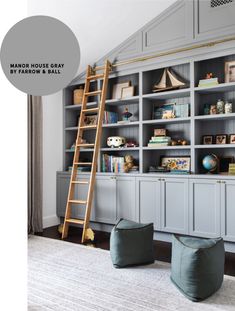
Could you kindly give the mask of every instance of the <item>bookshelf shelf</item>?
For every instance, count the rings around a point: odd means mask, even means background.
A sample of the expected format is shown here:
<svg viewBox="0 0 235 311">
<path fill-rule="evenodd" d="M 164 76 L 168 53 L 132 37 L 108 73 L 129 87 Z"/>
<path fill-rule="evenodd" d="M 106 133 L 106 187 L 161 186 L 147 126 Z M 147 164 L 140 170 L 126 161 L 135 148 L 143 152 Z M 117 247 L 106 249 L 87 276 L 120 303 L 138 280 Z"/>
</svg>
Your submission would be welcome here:
<svg viewBox="0 0 235 311">
<path fill-rule="evenodd" d="M 162 156 L 191 156 L 191 176 L 202 176 L 202 160 L 204 156 L 214 153 L 219 157 L 235 157 L 235 144 L 217 145 L 202 145 L 203 136 L 210 135 L 235 134 L 235 82 L 225 83 L 224 61 L 235 61 L 235 48 L 232 53 L 226 56 L 226 51 L 218 56 L 193 58 L 186 62 L 178 60 L 175 64 L 171 62 L 171 70 L 186 83 L 186 88 L 152 93 L 153 85 L 160 80 L 164 68 L 169 67 L 168 63 L 163 64 L 159 63 L 159 67 L 151 67 L 141 69 L 132 68 L 127 72 L 118 72 L 110 76 L 107 95 L 105 111 L 115 113 L 118 120 L 122 120 L 124 110 L 127 108 L 132 114 L 131 123 L 113 123 L 103 124 L 103 128 L 98 168 L 98 173 L 101 173 L 102 166 L 102 156 L 106 154 L 116 157 L 123 157 L 128 154 L 132 155 L 139 167 L 139 174 L 148 175 L 149 166 L 158 166 Z M 73 96 L 73 90 L 83 83 L 81 82 L 76 85 L 67 87 L 64 91 L 64 170 L 67 171 L 73 160 L 73 152 L 70 148 L 76 139 L 78 119 L 80 115 L 81 105 L 71 105 Z M 189 116 L 169 119 L 153 119 L 156 108 L 173 103 L 177 105 L 188 105 Z M 154 134 L 154 129 L 166 129 L 170 137 L 174 140 L 185 139 L 189 144 L 184 146 L 170 146 L 148 147 L 149 141 Z M 219 99 L 232 103 L 232 113 L 227 114 L 203 115 L 205 104 L 216 104 Z M 112 99 L 113 86 L 118 83 L 128 82 L 134 87 L 134 96 L 122 99 Z M 125 137 L 127 141 L 133 141 L 139 144 L 139 147 L 127 148 L 108 148 L 106 139 L 111 136 L 120 136 Z M 211 87 L 197 87 L 199 80 L 204 78 L 207 72 L 211 72 L 218 78 L 219 84 Z M 85 139 L 91 144 L 94 140 L 94 131 L 85 131 Z M 83 157 L 91 158 L 93 149 L 82 149 L 81 153 Z M 98 105 L 98 97 L 93 97 L 87 107 L 93 107 Z M 100 89 L 103 80 L 99 80 L 93 85 L 94 89 Z M 183 108 L 181 116 L 186 115 L 188 111 Z M 102 173 L 103 175 L 113 173 Z"/>
</svg>

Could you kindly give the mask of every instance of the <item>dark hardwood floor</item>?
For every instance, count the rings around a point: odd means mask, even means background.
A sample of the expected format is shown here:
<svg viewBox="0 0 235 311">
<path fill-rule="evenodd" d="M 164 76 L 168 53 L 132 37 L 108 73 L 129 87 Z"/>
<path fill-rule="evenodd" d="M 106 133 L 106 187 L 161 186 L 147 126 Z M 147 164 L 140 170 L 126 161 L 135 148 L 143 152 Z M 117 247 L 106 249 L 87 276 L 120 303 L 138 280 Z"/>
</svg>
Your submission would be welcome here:
<svg viewBox="0 0 235 311">
<path fill-rule="evenodd" d="M 154 241 L 155 259 L 161 261 L 170 262 L 171 258 L 171 243 L 159 241 Z M 98 231 L 95 231 L 95 237 L 94 246 L 102 249 L 109 250 L 109 243 L 110 233 Z M 225 263 L 225 274 L 235 276 L 235 254 L 226 252 Z M 71 243 L 81 244 L 81 228 L 71 227 L 69 229 L 69 233 L 68 238 L 64 241 L 73 242 Z M 61 235 L 58 231 L 58 226 L 54 226 L 43 230 L 43 233 L 37 235 L 39 235 L 54 239 L 61 239 Z"/>
</svg>

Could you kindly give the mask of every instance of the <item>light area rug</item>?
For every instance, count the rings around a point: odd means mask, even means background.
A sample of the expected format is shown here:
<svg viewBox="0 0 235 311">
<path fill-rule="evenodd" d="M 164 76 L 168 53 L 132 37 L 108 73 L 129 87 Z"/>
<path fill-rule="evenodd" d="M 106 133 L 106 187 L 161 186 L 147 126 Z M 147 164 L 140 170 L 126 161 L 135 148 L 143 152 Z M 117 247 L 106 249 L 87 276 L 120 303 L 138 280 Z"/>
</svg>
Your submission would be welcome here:
<svg viewBox="0 0 235 311">
<path fill-rule="evenodd" d="M 200 310 L 213 311 L 226 310 L 230 311 L 235 310 L 235 278 L 227 276 L 225 277 L 222 288 L 215 294 L 204 302 L 194 303 L 185 298 L 170 281 L 170 265 L 166 263 L 156 261 L 154 264 L 123 269 L 115 269 L 112 265 L 109 252 L 108 251 L 52 239 L 34 236 L 30 236 L 28 242 L 28 310 L 33 311 L 47 310 L 66 311 L 94 310 L 97 311 L 109 310 L 116 311 L 142 311 L 147 310 L 151 311 L 155 310 L 170 311 L 196 311 Z"/>
</svg>

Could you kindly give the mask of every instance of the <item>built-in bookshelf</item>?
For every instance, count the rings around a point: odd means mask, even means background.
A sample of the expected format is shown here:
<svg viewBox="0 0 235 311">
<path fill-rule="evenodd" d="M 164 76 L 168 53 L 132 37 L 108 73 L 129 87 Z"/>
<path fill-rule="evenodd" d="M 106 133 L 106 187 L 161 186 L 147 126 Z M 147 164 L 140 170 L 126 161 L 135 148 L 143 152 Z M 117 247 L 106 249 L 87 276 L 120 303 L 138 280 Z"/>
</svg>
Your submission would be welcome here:
<svg viewBox="0 0 235 311">
<path fill-rule="evenodd" d="M 149 166 L 158 166 L 162 156 L 191 156 L 191 174 L 205 174 L 202 164 L 203 157 L 209 154 L 214 154 L 220 157 L 235 157 L 235 144 L 221 144 L 203 145 L 202 140 L 203 135 L 235 134 L 235 82 L 225 83 L 224 65 L 226 61 L 235 61 L 235 54 L 215 58 L 198 60 L 192 60 L 171 66 L 172 71 L 185 82 L 185 88 L 154 93 L 152 91 L 154 84 L 159 81 L 165 67 L 163 65 L 153 69 L 147 70 L 142 69 L 128 74 L 115 76 L 115 74 L 111 75 L 109 81 L 106 104 L 106 109 L 117 114 L 118 120 L 122 120 L 122 114 L 125 108 L 132 113 L 131 122 L 123 124 L 117 123 L 103 125 L 101 144 L 98 167 L 98 172 L 102 172 L 102 156 L 106 154 L 116 157 L 122 157 L 128 154 L 132 155 L 135 163 L 139 168 L 138 174 L 148 173 Z M 81 106 L 73 104 L 73 90 L 85 84 L 81 83 L 67 87 L 64 92 L 64 168 L 65 172 L 72 165 L 73 155 L 72 145 L 76 139 L 78 119 L 80 115 Z M 189 104 L 189 112 L 188 116 L 165 119 L 153 119 L 153 111 L 162 105 L 173 103 L 177 105 Z M 186 145 L 147 147 L 155 128 L 165 128 L 173 139 L 183 139 L 187 141 Z M 216 103 L 219 99 L 232 103 L 232 113 L 224 114 L 204 115 L 204 108 L 206 103 Z M 134 96 L 124 99 L 112 99 L 112 91 L 115 84 L 129 81 L 134 87 Z M 123 136 L 128 140 L 137 142 L 137 147 L 110 148 L 106 145 L 108 136 Z M 204 78 L 208 72 L 212 72 L 218 78 L 219 84 L 211 87 L 198 87 L 199 80 Z M 83 160 L 91 160 L 93 149 L 81 149 L 81 156 Z M 84 136 L 88 142 L 94 141 L 94 130 L 84 131 Z M 92 97 L 87 105 L 89 107 L 95 107 L 98 101 L 98 97 Z M 92 89 L 101 88 L 102 80 L 92 83 Z"/>
</svg>

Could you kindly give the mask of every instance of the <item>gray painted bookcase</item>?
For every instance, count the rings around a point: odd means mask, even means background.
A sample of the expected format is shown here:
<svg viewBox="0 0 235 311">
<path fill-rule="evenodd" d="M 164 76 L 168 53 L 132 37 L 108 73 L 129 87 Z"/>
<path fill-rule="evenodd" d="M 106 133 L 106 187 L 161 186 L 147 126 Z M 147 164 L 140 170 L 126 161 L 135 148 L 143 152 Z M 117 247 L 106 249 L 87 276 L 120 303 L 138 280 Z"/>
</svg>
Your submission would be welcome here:
<svg viewBox="0 0 235 311">
<path fill-rule="evenodd" d="M 133 116 L 130 124 L 104 124 L 103 129 L 92 216 L 93 226 L 98 229 L 107 230 L 121 217 L 143 222 L 153 222 L 158 239 L 170 240 L 170 234 L 175 233 L 206 237 L 224 236 L 227 249 L 235 252 L 235 228 L 234 224 L 235 214 L 235 177 L 230 175 L 206 174 L 202 166 L 202 160 L 205 155 L 214 153 L 219 157 L 235 156 L 235 144 L 214 145 L 202 145 L 202 135 L 235 134 L 235 83 L 225 83 L 224 65 L 225 61 L 235 61 L 234 41 L 232 41 L 183 52 L 129 65 L 118 67 L 110 77 L 106 105 L 107 110 L 117 112 L 119 120 L 126 106 Z M 235 12 L 235 4 L 231 3 L 223 7 L 213 8 L 210 1 L 186 1 L 180 0 L 161 15 L 140 30 L 108 55 L 96 63 L 102 65 L 106 57 L 112 61 L 147 55 L 152 53 L 224 38 L 235 34 L 235 20 L 225 18 Z M 84 73 L 71 83 L 64 91 L 64 171 L 57 173 L 57 213 L 60 218 L 64 216 L 70 174 L 67 169 L 72 165 L 73 153 L 70 149 L 75 140 L 80 107 L 73 104 L 73 90 L 84 84 Z M 149 165 L 157 166 L 162 155 L 171 156 L 191 156 L 191 174 L 183 175 L 148 173 Z M 101 173 L 102 154 L 118 156 L 132 155 L 139 167 L 139 173 Z M 190 104 L 190 113 L 188 117 L 164 120 L 152 118 L 153 107 L 173 102 L 177 104 L 186 103 Z M 165 67 L 170 67 L 176 75 L 186 82 L 186 88 L 156 93 L 152 92 L 153 85 L 159 80 Z M 153 148 L 147 146 L 155 128 L 166 128 L 170 137 L 186 139 L 189 144 L 184 146 L 168 146 Z M 206 103 L 216 103 L 218 99 L 231 102 L 233 110 L 231 114 L 204 115 L 203 110 Z M 112 99 L 113 84 L 130 81 L 135 90 L 134 97 L 122 100 Z M 107 137 L 117 135 L 138 142 L 139 147 L 115 149 L 110 149 L 106 144 Z M 219 80 L 219 85 L 211 87 L 198 87 L 198 81 L 211 71 Z M 217 15 L 216 28 L 214 32 L 212 20 L 207 17 L 212 13 Z M 91 159 L 92 151 L 86 149 L 80 153 L 86 159 Z M 75 194 L 82 199 L 87 190 L 85 185 Z M 73 217 L 82 217 L 84 212 L 80 209 L 74 209 Z M 93 97 L 88 105 L 93 106 L 97 105 L 97 98 Z M 87 131 L 86 140 L 92 141 L 92 131 Z M 102 82 L 99 80 L 92 85 L 99 88 Z M 175 24 L 173 33 L 169 32 L 169 26 Z M 88 178 L 87 173 L 80 173 L 81 178 Z M 161 35 L 163 27 L 167 32 L 168 36 Z M 158 38 L 158 45 L 154 36 Z"/>
</svg>

